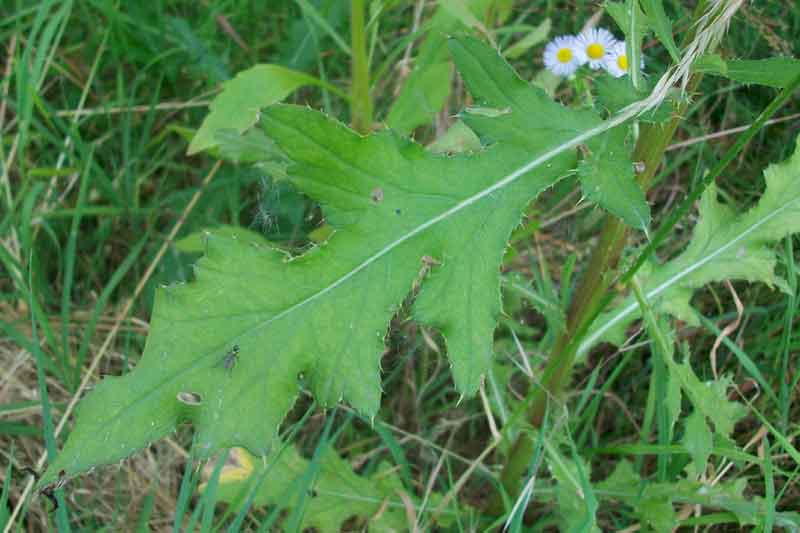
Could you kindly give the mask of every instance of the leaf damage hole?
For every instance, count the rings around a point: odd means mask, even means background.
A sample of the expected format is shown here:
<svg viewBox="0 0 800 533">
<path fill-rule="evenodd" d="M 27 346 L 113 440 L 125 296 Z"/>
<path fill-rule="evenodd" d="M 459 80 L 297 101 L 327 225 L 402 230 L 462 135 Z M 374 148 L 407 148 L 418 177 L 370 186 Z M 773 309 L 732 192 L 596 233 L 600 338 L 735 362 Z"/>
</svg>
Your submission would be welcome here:
<svg viewBox="0 0 800 533">
<path fill-rule="evenodd" d="M 201 405 L 202 401 L 202 397 L 199 393 L 182 391 L 177 394 L 177 400 L 182 403 L 186 405 L 193 406 L 197 406 Z"/>
</svg>

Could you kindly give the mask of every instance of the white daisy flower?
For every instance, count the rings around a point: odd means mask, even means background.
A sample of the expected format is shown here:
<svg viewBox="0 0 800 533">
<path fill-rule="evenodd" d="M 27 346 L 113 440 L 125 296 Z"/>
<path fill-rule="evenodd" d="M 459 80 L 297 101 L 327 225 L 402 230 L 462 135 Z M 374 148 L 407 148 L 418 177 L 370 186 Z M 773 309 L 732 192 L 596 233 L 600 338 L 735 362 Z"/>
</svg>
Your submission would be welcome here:
<svg viewBox="0 0 800 533">
<path fill-rule="evenodd" d="M 624 42 L 617 42 L 607 53 L 604 59 L 606 70 L 613 76 L 618 78 L 628 73 L 629 64 L 626 49 L 626 43 Z"/>
<path fill-rule="evenodd" d="M 581 51 L 587 59 L 589 67 L 593 69 L 598 69 L 604 66 L 604 58 L 609 51 L 617 42 L 613 35 L 607 30 L 602 28 L 593 28 L 585 31 L 576 37 L 576 41 Z"/>
<path fill-rule="evenodd" d="M 586 61 L 585 57 L 577 45 L 575 37 L 566 35 L 557 37 L 546 46 L 544 53 L 544 61 L 546 68 L 556 75 L 563 76 L 568 76 L 572 74 Z"/>
<path fill-rule="evenodd" d="M 623 40 L 622 42 L 617 42 L 608 52 L 604 60 L 606 70 L 613 76 L 618 78 L 628 73 L 629 65 L 626 49 L 626 44 Z M 644 68 L 644 59 L 642 56 L 640 68 Z"/>
</svg>

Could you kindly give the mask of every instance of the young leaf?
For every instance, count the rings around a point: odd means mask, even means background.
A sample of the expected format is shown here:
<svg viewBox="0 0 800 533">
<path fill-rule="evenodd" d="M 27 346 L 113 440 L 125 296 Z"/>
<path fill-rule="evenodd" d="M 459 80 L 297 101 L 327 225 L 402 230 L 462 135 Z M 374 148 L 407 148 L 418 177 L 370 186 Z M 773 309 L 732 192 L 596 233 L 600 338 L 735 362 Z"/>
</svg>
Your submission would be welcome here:
<svg viewBox="0 0 800 533">
<path fill-rule="evenodd" d="M 355 474 L 347 462 L 339 457 L 334 449 L 329 446 L 322 450 L 315 469 L 310 461 L 300 456 L 291 444 L 283 447 L 276 446 L 262 462 L 240 447 L 231 451 L 232 460 L 222 468 L 217 489 L 217 498 L 237 508 L 250 498 L 253 506 L 277 505 L 283 509 L 302 509 L 301 529 L 315 528 L 324 533 L 338 533 L 345 521 L 353 517 L 369 521 L 370 529 L 403 531 L 408 527 L 404 506 L 396 491 L 403 488 L 396 474 L 384 467 L 368 478 Z"/>
<path fill-rule="evenodd" d="M 674 340 L 659 323 L 658 317 L 644 299 L 640 288 L 634 278 L 634 293 L 641 308 L 651 336 L 654 341 L 653 352 L 659 356 L 669 370 L 666 396 L 665 429 L 669 434 L 668 443 L 672 438 L 672 426 L 677 416 L 676 408 L 680 403 L 680 396 L 676 399 L 674 390 L 677 384 L 688 396 L 703 421 L 706 416 L 714 422 L 716 432 L 724 437 L 728 437 L 737 421 L 745 414 L 744 408 L 741 404 L 728 400 L 727 395 L 730 378 L 724 377 L 703 384 L 695 374 L 687 359 L 682 365 L 674 361 Z M 710 454 L 712 443 L 702 444 L 696 441 L 693 445 L 695 459 L 704 452 Z M 692 430 L 699 430 L 695 420 Z"/>
<path fill-rule="evenodd" d="M 645 521 L 651 525 L 654 531 L 660 532 L 673 531 L 676 525 L 676 514 L 674 510 L 673 503 L 670 498 L 642 498 L 637 501 L 636 510 L 641 519 Z"/>
<path fill-rule="evenodd" d="M 446 10 L 449 14 L 457 19 L 464 27 L 477 29 L 485 32 L 486 29 L 484 25 L 476 16 L 471 9 L 469 3 L 464 0 L 439 0 L 438 4 L 440 8 Z"/>
<path fill-rule="evenodd" d="M 259 129 L 252 129 L 242 133 L 232 129 L 220 129 L 215 131 L 214 137 L 220 157 L 233 162 L 242 164 L 262 162 L 279 158 L 279 154 L 271 141 Z"/>
<path fill-rule="evenodd" d="M 689 303 L 694 290 L 709 283 L 729 279 L 763 282 L 786 291 L 786 282 L 773 271 L 777 261 L 771 244 L 800 230 L 800 139 L 792 157 L 783 163 L 770 165 L 765 171 L 766 189 L 758 203 L 744 214 L 718 201 L 716 187 L 710 186 L 700 200 L 700 218 L 691 241 L 686 250 L 673 260 L 655 267 L 643 282 L 644 294 L 656 311 L 668 313 L 692 325 L 699 325 L 698 320 Z M 632 297 L 628 297 L 619 309 L 600 316 L 579 349 L 582 354 L 601 339 L 618 344 L 622 343 L 621 335 L 626 325 L 640 316 L 638 305 Z"/>
<path fill-rule="evenodd" d="M 671 497 L 652 496 L 648 494 L 648 489 L 652 486 L 643 481 L 628 460 L 622 459 L 615 467 L 612 473 L 605 480 L 598 482 L 596 486 L 597 490 L 609 493 L 613 499 L 617 499 L 632 507 L 637 517 L 648 524 L 656 531 L 670 531 L 675 527 L 676 519 Z"/>
<path fill-rule="evenodd" d="M 430 122 L 435 115 L 440 111 L 447 100 L 451 90 L 453 69 L 449 61 L 446 60 L 430 65 L 425 68 L 419 67 L 411 73 L 400 95 L 395 101 L 386 119 L 388 126 L 399 134 L 406 135 L 413 131 L 416 127 Z M 443 38 L 441 45 L 445 46 Z"/>
<path fill-rule="evenodd" d="M 580 162 L 578 169 L 582 189 L 586 198 L 595 202 L 633 228 L 644 230 L 650 225 L 650 210 L 643 192 L 635 180 L 633 165 L 628 155 L 632 149 L 626 143 L 628 127 L 624 125 L 613 129 L 598 137 L 593 144 L 598 151 L 589 153 L 587 157 Z"/>
<path fill-rule="evenodd" d="M 224 82 L 222 91 L 210 105 L 210 112 L 192 140 L 188 149 L 189 155 L 217 146 L 220 141 L 216 137 L 218 130 L 234 130 L 239 134 L 243 133 L 257 122 L 260 109 L 280 101 L 302 85 L 325 85 L 330 91 L 339 92 L 335 87 L 331 87 L 313 76 L 277 65 L 264 64 L 258 65 L 240 73 L 234 79 Z"/>
<path fill-rule="evenodd" d="M 224 447 L 241 446 L 265 456 L 286 412 L 293 404 L 302 383 L 325 406 L 344 400 L 371 417 L 376 413 L 380 398 L 379 360 L 388 323 L 422 272 L 427 272 L 412 311 L 418 320 L 439 330 L 445 339 L 456 385 L 461 394 L 474 394 L 491 361 L 493 332 L 500 309 L 500 264 L 507 239 L 529 201 L 575 166 L 575 155 L 562 147 L 599 119 L 558 105 L 520 79 L 496 53 L 478 41 L 469 38 L 451 43 L 457 65 L 476 98 L 501 104 L 509 111 L 495 120 L 483 116 L 469 124 L 481 138 L 513 137 L 514 142 L 492 146 L 476 154 L 435 155 L 387 130 L 364 138 L 319 112 L 298 106 L 276 105 L 263 111 L 265 132 L 293 163 L 286 171 L 294 186 L 322 204 L 327 223 L 337 231 L 322 245 L 292 259 L 268 246 L 214 235 L 207 237 L 207 254 L 198 264 L 194 284 L 159 289 L 144 355 L 134 371 L 122 377 L 105 379 L 82 402 L 72 434 L 55 462 L 50 465 L 39 485 L 50 483 L 62 468 L 70 476 L 98 464 L 115 462 L 174 430 L 183 420 L 195 423 L 200 456 Z M 522 172 L 523 165 L 542 160 L 534 171 Z"/>
</svg>

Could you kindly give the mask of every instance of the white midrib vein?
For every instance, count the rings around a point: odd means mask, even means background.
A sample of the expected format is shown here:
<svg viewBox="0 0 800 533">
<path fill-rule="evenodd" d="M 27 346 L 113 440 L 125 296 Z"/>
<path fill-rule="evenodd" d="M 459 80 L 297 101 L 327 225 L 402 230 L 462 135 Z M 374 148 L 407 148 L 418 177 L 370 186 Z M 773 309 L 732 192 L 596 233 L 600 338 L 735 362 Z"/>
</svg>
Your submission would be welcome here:
<svg viewBox="0 0 800 533">
<path fill-rule="evenodd" d="M 636 115 L 644 112 L 650 106 L 638 106 L 634 104 L 614 117 L 578 135 L 558 146 L 533 159 L 488 187 L 463 200 L 457 204 L 436 216 L 428 220 L 386 245 L 352 269 L 325 287 L 260 324 L 256 329 L 261 329 L 331 292 L 380 259 L 402 244 L 442 221 L 477 203 L 489 195 L 510 185 L 528 172 L 568 150 L 574 148 L 595 136 L 621 124 Z M 645 103 L 650 98 L 640 101 Z"/>
<path fill-rule="evenodd" d="M 703 266 L 736 245 L 763 225 L 799 201 L 800 197 L 795 197 L 749 227 L 735 238 L 700 260 L 689 265 L 649 291 L 645 292 L 645 300 L 650 302 L 682 279 Z M 586 338 L 580 345 L 577 352 L 578 356 L 585 354 L 605 333 L 638 309 L 638 302 L 634 302 L 619 310 L 615 315 Z"/>
<path fill-rule="evenodd" d="M 576 147 L 584 142 L 656 107 L 666 98 L 668 91 L 677 81 L 686 76 L 697 55 L 702 54 L 709 43 L 703 33 L 711 30 L 717 22 L 707 24 L 695 37 L 688 47 L 695 52 L 686 54 L 678 64 L 674 66 L 661 77 L 647 97 L 631 104 L 601 124 L 578 135 L 558 146 L 533 159 L 485 189 L 465 199 L 449 209 L 421 224 L 409 232 L 388 244 L 348 272 L 327 286 L 267 320 L 255 329 L 260 329 L 288 315 L 334 290 L 405 242 L 425 231 L 436 224 L 467 208 L 493 193 L 510 185 L 526 173 L 566 151 Z M 709 13 L 715 13 L 722 7 L 726 6 L 726 2 L 720 2 L 709 7 Z"/>
</svg>

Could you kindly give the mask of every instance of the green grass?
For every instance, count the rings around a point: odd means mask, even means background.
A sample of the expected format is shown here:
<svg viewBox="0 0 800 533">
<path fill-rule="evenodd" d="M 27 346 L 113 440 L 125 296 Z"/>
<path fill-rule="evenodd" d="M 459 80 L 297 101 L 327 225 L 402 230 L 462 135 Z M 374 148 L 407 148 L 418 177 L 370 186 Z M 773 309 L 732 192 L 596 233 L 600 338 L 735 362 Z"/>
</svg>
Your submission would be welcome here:
<svg viewBox="0 0 800 533">
<path fill-rule="evenodd" d="M 216 160 L 207 155 L 186 157 L 187 140 L 178 132 L 198 128 L 221 81 L 260 61 L 305 71 L 347 91 L 352 74 L 348 3 L 339 0 L 191 2 L 5 1 L 0 5 L 1 95 L 0 139 L 0 525 L 20 502 L 29 478 L 21 471 L 58 452 L 71 424 L 55 433 L 82 383 L 130 371 L 142 354 L 156 285 L 190 281 L 196 254 L 181 253 L 166 239 L 177 227 L 177 238 L 225 223 L 251 228 L 291 249 L 302 249 L 321 214 L 309 200 L 257 168 L 227 163 L 207 182 Z M 329 442 L 366 476 L 387 460 L 419 507 L 409 510 L 422 530 L 429 530 L 436 510 L 451 517 L 443 531 L 485 530 L 505 522 L 480 510 L 509 452 L 508 440 L 494 447 L 488 413 L 509 436 L 527 430 L 512 414 L 514 402 L 532 385 L 519 352 L 537 374 L 600 228 L 600 211 L 588 208 L 519 235 L 503 266 L 508 275 L 504 321 L 495 334 L 497 364 L 486 389 L 488 412 L 480 397 L 461 399 L 453 387 L 439 334 L 417 326 L 402 309 L 391 326 L 382 363 L 384 396 L 378 420 L 364 420 L 346 406 L 324 412 L 302 397 L 282 431 L 308 459 Z M 710 286 L 696 293 L 692 304 L 704 316 L 702 329 L 675 324 L 677 338 L 691 346 L 693 367 L 702 380 L 713 379 L 708 353 L 723 328 L 738 318 L 741 322 L 717 350 L 717 368 L 731 377 L 750 413 L 727 443 L 716 443 L 708 477 L 724 472 L 726 481 L 745 480 L 745 494 L 766 499 L 766 524 L 776 524 L 778 513 L 800 508 L 800 469 L 797 465 L 800 299 L 798 295 L 798 242 L 789 237 L 780 245 L 780 270 L 789 281 L 789 295 L 758 284 L 733 283 L 742 313 L 725 284 Z M 29 494 L 16 521 L 23 529 L 104 530 L 269 530 L 278 523 L 299 525 L 300 513 L 247 505 L 240 511 L 218 503 L 212 484 L 201 496 L 196 489 L 204 474 L 195 468 L 191 429 L 187 427 L 116 466 L 99 468 L 57 490 L 58 513 L 46 498 Z M 552 407 L 545 425 L 569 436 L 576 455 L 591 463 L 593 483 L 609 475 L 621 457 L 631 458 L 639 472 L 661 482 L 676 478 L 690 458 L 666 441 L 662 398 L 648 393 L 660 368 L 652 363 L 649 333 L 644 332 L 621 350 L 599 347 L 576 370 L 562 405 Z M 668 151 L 648 196 L 657 228 L 737 141 L 728 129 L 752 123 L 777 92 L 708 77 L 702 80 L 679 127 L 675 143 L 719 132 L 718 137 Z M 397 63 L 434 13 L 428 5 L 414 30 L 414 1 L 386 1 L 378 18 L 366 17 L 366 49 L 371 58 L 373 119 L 380 128 L 403 78 Z M 800 52 L 800 12 L 783 2 L 744 6 L 719 49 L 727 57 L 760 58 Z M 800 119 L 769 124 L 742 148 L 717 180 L 725 200 L 741 210 L 753 204 L 764 190 L 762 169 L 791 155 Z M 540 438 L 528 466 L 537 476 L 531 495 L 533 524 L 513 519 L 511 531 L 539 531 L 559 522 L 556 488 L 545 464 L 559 454 L 571 459 L 573 451 Z M 500 42 L 515 42 L 504 29 L 535 26 L 550 16 L 554 34 L 577 32 L 597 7 L 583 2 L 568 6 L 543 0 L 513 3 L 511 15 L 497 30 Z M 565 180 L 529 209 L 532 228 L 578 205 L 574 180 Z M 677 503 L 685 527 L 736 529 L 735 516 L 709 506 L 695 517 L 692 505 Z M 289 97 L 350 122 L 348 103 L 325 89 L 308 88 Z M 598 521 L 605 529 L 627 528 L 641 521 L 631 510 L 599 491 Z M 426 144 L 447 128 L 464 102 L 464 89 L 454 81 L 454 92 L 433 125 L 417 128 L 414 138 Z M 684 248 L 695 221 L 694 210 L 680 220 L 657 250 L 662 258 Z M 659 73 L 670 63 L 668 53 L 650 37 L 645 40 L 646 72 Z M 512 63 L 529 80 L 542 68 L 541 44 Z M 690 13 L 677 2 L 664 2 L 680 31 L 686 31 Z M 776 113 L 781 118 L 800 112 L 796 96 Z M 568 84 L 562 84 L 557 97 L 566 102 L 575 101 Z M 310 473 L 298 490 L 311 488 Z"/>
</svg>

